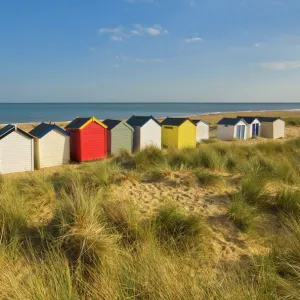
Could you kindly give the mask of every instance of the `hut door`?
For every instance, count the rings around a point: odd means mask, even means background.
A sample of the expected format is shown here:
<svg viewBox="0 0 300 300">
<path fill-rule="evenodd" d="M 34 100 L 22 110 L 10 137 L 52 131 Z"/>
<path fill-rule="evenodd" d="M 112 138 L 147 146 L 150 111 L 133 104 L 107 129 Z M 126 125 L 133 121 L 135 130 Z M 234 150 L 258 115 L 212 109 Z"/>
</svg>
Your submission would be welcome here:
<svg viewBox="0 0 300 300">
<path fill-rule="evenodd" d="M 252 124 L 252 136 L 258 136 L 259 134 L 259 125 L 257 122 L 256 124 Z"/>
<path fill-rule="evenodd" d="M 245 137 L 245 126 L 243 125 L 237 125 L 237 135 L 236 137 L 240 139 L 244 139 Z"/>
</svg>

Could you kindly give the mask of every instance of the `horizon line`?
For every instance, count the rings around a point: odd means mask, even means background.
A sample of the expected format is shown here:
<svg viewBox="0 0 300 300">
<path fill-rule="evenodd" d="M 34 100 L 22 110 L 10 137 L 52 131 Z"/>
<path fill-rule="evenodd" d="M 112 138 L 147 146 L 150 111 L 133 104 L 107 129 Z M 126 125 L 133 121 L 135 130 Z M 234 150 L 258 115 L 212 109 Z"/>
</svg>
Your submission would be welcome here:
<svg viewBox="0 0 300 300">
<path fill-rule="evenodd" d="M 177 101 L 170 101 L 160 102 L 156 101 L 150 102 L 143 102 L 145 101 L 139 102 L 132 102 L 128 101 L 124 102 L 123 101 L 109 102 L 81 102 L 77 101 L 73 102 L 70 101 L 66 102 L 0 102 L 0 106 L 2 104 L 168 104 L 172 104 L 176 103 L 181 104 L 238 104 L 290 104 L 300 104 L 300 99 L 299 101 L 285 102 L 281 102 L 277 101 L 273 102 L 269 101 L 265 102 L 252 102 L 254 101 L 240 102 L 236 101 L 230 102 L 199 102 L 191 101 L 193 102 Z"/>
</svg>

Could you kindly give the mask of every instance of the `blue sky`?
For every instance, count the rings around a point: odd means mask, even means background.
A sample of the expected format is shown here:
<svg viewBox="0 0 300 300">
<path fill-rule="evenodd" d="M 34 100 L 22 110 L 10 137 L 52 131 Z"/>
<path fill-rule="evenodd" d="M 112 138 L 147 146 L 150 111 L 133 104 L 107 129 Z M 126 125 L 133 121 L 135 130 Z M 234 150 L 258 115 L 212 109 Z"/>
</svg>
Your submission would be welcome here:
<svg viewBox="0 0 300 300">
<path fill-rule="evenodd" d="M 33 0 L 1 0 L 0 8 L 0 102 L 70 102 L 161 101 L 239 102 L 248 101 L 263 102 L 272 101 L 279 102 L 300 101 L 300 0 L 294 0 L 83 0 L 53 0 L 49 1 Z"/>
</svg>

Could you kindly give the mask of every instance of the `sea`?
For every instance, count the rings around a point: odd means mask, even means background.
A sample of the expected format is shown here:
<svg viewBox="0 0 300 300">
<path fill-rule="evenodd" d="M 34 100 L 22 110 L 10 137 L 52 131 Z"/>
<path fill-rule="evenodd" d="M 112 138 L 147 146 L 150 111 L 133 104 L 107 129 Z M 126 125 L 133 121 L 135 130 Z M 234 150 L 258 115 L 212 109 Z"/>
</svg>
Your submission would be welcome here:
<svg viewBox="0 0 300 300">
<path fill-rule="evenodd" d="M 164 103 L 122 103 L 0 103 L 0 124 L 4 124 L 13 123 L 11 124 L 38 122 L 50 122 L 68 121 L 72 120 L 76 117 L 87 117 L 94 116 L 100 119 L 112 118 L 113 119 L 123 119 L 128 118 L 133 115 L 152 115 L 155 117 L 180 116 L 184 116 L 205 114 L 227 112 L 238 112 L 260 111 L 293 110 L 300 110 L 300 103 L 177 103 L 168 102 Z"/>
</svg>

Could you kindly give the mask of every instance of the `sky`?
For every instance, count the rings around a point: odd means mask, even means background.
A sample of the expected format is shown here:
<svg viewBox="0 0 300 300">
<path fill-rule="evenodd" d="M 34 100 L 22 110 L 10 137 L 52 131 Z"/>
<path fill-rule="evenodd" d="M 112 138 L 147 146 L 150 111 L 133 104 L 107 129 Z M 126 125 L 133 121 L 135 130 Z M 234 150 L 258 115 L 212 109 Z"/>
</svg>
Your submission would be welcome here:
<svg viewBox="0 0 300 300">
<path fill-rule="evenodd" d="M 47 0 L 0 0 L 0 102 L 165 102 L 169 101 L 192 102 L 289 102 L 300 101 L 300 0 L 294 0 Z"/>
</svg>

